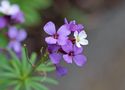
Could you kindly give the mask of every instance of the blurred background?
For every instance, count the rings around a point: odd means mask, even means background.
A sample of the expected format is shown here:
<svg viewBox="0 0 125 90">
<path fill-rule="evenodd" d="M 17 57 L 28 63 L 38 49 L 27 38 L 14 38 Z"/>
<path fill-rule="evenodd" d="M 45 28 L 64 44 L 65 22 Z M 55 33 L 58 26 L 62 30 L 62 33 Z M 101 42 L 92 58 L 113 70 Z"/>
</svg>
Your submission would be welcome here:
<svg viewBox="0 0 125 90">
<path fill-rule="evenodd" d="M 59 85 L 55 86 L 49 86 L 51 90 L 125 90 L 125 36 L 125 1 L 123 0 L 9 0 L 13 3 L 15 3 L 19 4 L 24 13 L 25 13 L 26 21 L 23 25 L 27 30 L 28 34 L 28 38 L 26 39 L 24 43 L 26 43 L 28 47 L 29 52 L 34 51 L 38 53 L 40 56 L 40 50 L 42 46 L 46 47 L 46 45 L 44 41 L 44 39 L 46 35 L 43 31 L 43 27 L 48 21 L 52 21 L 57 24 L 57 28 L 65 22 L 63 21 L 65 17 L 69 20 L 75 20 L 79 23 L 82 23 L 85 27 L 85 29 L 88 35 L 89 45 L 85 47 L 85 52 L 84 52 L 88 59 L 88 61 L 84 67 L 80 68 L 75 65 L 70 65 L 65 63 L 61 63 L 68 68 L 68 75 L 65 76 L 61 78 L 56 77 L 54 73 L 49 75 L 54 77 L 59 80 Z"/>
</svg>

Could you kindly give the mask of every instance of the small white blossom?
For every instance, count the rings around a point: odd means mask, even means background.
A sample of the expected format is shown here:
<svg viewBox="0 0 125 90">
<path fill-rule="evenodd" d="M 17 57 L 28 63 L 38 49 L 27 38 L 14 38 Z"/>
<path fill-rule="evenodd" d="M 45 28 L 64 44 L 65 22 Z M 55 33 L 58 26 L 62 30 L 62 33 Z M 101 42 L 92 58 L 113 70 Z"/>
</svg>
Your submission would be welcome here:
<svg viewBox="0 0 125 90">
<path fill-rule="evenodd" d="M 86 39 L 87 35 L 85 31 L 82 31 L 78 33 L 78 31 L 76 31 L 74 32 L 75 42 L 77 47 L 81 47 L 81 45 L 88 45 L 88 40 Z"/>
<path fill-rule="evenodd" d="M 0 12 L 6 15 L 14 15 L 20 11 L 20 10 L 19 6 L 15 4 L 11 5 L 10 4 L 8 0 L 3 0 L 1 3 L 0 8 Z"/>
</svg>

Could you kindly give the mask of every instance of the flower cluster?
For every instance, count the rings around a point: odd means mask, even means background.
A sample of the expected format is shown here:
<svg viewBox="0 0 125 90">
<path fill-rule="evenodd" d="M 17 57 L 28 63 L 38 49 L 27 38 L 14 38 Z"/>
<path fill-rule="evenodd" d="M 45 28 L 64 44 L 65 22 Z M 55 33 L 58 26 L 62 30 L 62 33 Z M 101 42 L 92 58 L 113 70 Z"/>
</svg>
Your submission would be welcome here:
<svg viewBox="0 0 125 90">
<path fill-rule="evenodd" d="M 4 0 L 2 1 L 1 2 L 0 9 L 0 13 L 4 14 L 2 15 L 4 16 L 0 17 L 0 29 L 4 28 L 5 27 L 9 27 L 7 26 L 13 25 L 19 23 L 23 23 L 24 21 L 24 16 L 18 5 L 15 4 L 11 5 L 10 4 L 8 0 Z"/>
<path fill-rule="evenodd" d="M 63 20 L 65 21 L 64 25 L 63 25 L 57 30 L 56 31 L 55 25 L 54 23 L 50 21 L 46 24 L 45 23 L 44 30 L 48 35 L 49 33 L 49 36 L 45 38 L 45 40 L 48 45 L 48 50 L 50 59 L 52 62 L 57 68 L 57 73 L 63 75 L 68 71 L 66 70 L 60 66 L 59 65 L 60 62 L 63 58 L 64 60 L 64 61 L 68 63 L 72 63 L 74 61 L 77 66 L 82 66 L 84 65 L 86 61 L 86 57 L 83 54 L 83 49 L 82 45 L 86 45 L 88 44 L 88 40 L 86 39 L 87 35 L 85 31 L 84 30 L 84 26 L 80 24 L 76 24 L 75 20 L 68 23 L 67 19 Z"/>
<path fill-rule="evenodd" d="M 25 31 L 26 30 L 20 29 L 19 30 L 16 28 L 16 24 L 19 24 L 24 22 L 24 16 L 22 12 L 17 4 L 13 4 L 11 5 L 8 0 L 3 0 L 2 2 L 1 0 L 0 7 L 0 12 L 2 15 L 0 18 L 0 30 L 5 28 L 9 30 L 6 31 L 8 31 L 8 35 L 9 41 L 8 48 L 10 48 L 18 54 L 21 53 L 21 47 L 22 49 L 21 45 L 21 42 L 26 38 L 27 34 Z"/>
</svg>

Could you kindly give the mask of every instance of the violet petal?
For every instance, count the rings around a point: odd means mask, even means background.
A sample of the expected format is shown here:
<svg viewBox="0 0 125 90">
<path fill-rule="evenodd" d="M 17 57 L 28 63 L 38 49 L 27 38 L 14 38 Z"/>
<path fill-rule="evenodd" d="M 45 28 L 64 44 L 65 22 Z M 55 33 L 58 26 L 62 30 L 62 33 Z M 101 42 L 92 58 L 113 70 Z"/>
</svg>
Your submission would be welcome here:
<svg viewBox="0 0 125 90">
<path fill-rule="evenodd" d="M 65 52 L 70 53 L 68 52 L 73 51 L 73 46 L 72 42 L 68 40 L 66 44 L 67 45 L 63 45 L 62 48 Z"/>
<path fill-rule="evenodd" d="M 68 72 L 69 71 L 65 68 L 61 66 L 57 65 L 56 66 L 56 71 L 57 75 L 62 77 L 63 76 L 67 74 Z"/>
<path fill-rule="evenodd" d="M 15 39 L 17 36 L 18 35 L 18 31 L 16 27 L 10 27 L 8 32 L 8 36 L 12 39 Z"/>
<path fill-rule="evenodd" d="M 44 31 L 50 35 L 52 35 L 56 33 L 55 24 L 54 23 L 50 21 L 50 22 L 47 23 L 44 27 Z"/>
<path fill-rule="evenodd" d="M 59 36 L 58 39 L 58 41 L 57 41 L 59 45 L 65 45 L 68 39 L 68 37 L 63 36 Z"/>
<path fill-rule="evenodd" d="M 7 24 L 6 20 L 4 19 L 6 18 L 0 17 L 0 29 L 5 27 Z"/>
<path fill-rule="evenodd" d="M 83 47 L 78 48 L 75 44 L 74 47 L 73 47 L 75 55 L 82 53 L 83 49 Z"/>
<path fill-rule="evenodd" d="M 65 55 L 63 55 L 64 60 L 68 63 L 72 63 L 72 57 L 67 54 Z"/>
<path fill-rule="evenodd" d="M 54 37 L 46 37 L 45 40 L 48 44 L 56 44 L 57 40 L 57 39 L 52 38 Z"/>
<path fill-rule="evenodd" d="M 53 64 L 58 64 L 60 62 L 61 58 L 61 54 L 55 53 L 53 53 L 49 55 L 50 58 Z"/>
<path fill-rule="evenodd" d="M 25 30 L 21 30 L 17 32 L 19 33 L 18 34 L 17 39 L 18 41 L 22 41 L 26 38 L 27 34 Z"/>
<path fill-rule="evenodd" d="M 75 55 L 73 59 L 75 63 L 79 66 L 83 66 L 86 62 L 87 60 L 85 56 L 83 55 L 76 55 L 76 57 Z"/>
<path fill-rule="evenodd" d="M 66 25 L 62 25 L 58 30 L 57 32 L 59 35 L 66 36 L 70 34 L 71 33 L 70 29 L 69 31 Z"/>
</svg>

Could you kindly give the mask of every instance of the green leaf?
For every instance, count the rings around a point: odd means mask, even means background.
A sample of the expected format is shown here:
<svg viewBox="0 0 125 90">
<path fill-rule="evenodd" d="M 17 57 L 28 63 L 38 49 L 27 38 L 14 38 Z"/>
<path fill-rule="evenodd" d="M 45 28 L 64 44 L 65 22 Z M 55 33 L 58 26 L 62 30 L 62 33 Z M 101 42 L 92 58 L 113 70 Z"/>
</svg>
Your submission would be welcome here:
<svg viewBox="0 0 125 90">
<path fill-rule="evenodd" d="M 32 87 L 36 90 L 48 90 L 48 88 L 42 84 L 38 82 L 32 82 Z"/>
<path fill-rule="evenodd" d="M 18 83 L 14 88 L 13 90 L 20 90 L 22 85 L 21 83 Z"/>
<path fill-rule="evenodd" d="M 21 68 L 20 70 L 21 65 L 18 63 L 19 62 L 15 60 L 11 60 L 10 63 L 12 66 L 14 71 L 15 69 L 15 71 L 14 75 L 16 73 L 19 77 L 21 74 Z"/>
<path fill-rule="evenodd" d="M 6 90 L 6 88 L 8 85 L 8 80 L 4 80 L 1 84 L 0 82 L 0 89 L 2 90 Z"/>
<path fill-rule="evenodd" d="M 31 65 L 28 63 L 27 58 L 27 53 L 26 55 L 24 48 L 23 51 L 22 56 L 22 60 L 18 59 L 18 58 L 14 52 L 9 49 L 8 50 L 11 56 L 11 60 L 7 61 L 8 57 L 7 59 L 6 56 L 2 54 L 0 54 L 0 58 L 2 59 L 0 65 L 0 88 L 2 84 L 3 85 L 4 85 L 2 89 L 2 90 L 9 89 L 10 86 L 12 89 L 13 90 L 48 90 L 48 88 L 42 84 L 44 83 L 57 84 L 57 83 L 54 79 L 46 77 L 46 74 L 40 76 L 38 73 L 34 73 L 38 71 L 37 70 L 34 72 L 30 74 L 30 73 L 32 69 Z M 51 70 L 55 69 L 52 64 L 53 63 L 47 62 L 46 63 L 47 57 L 46 55 L 45 58 L 43 58 L 44 63 L 40 65 L 39 70 L 42 71 L 53 71 Z M 36 59 L 36 53 L 32 53 L 30 59 L 31 62 L 34 63 Z M 23 70 L 22 68 L 23 66 Z"/>
<path fill-rule="evenodd" d="M 31 87 L 31 85 L 29 79 L 26 79 L 24 83 L 25 87 L 25 90 L 32 90 Z"/>
<path fill-rule="evenodd" d="M 0 69 L 5 70 L 10 72 L 15 72 L 15 70 L 9 65 L 9 63 L 8 63 L 8 65 L 6 65 L 7 63 L 5 64 L 5 63 L 3 65 L 0 65 Z M 9 62 L 9 61 L 8 61 Z"/>
<path fill-rule="evenodd" d="M 56 85 L 59 83 L 57 81 L 51 78 L 49 78 L 47 77 L 44 81 L 44 82 Z"/>
<path fill-rule="evenodd" d="M 3 73 L 2 74 L 1 72 L 0 77 L 7 79 L 8 78 L 12 79 L 15 78 L 20 78 L 14 74 L 16 73 L 5 72 Z"/>
<path fill-rule="evenodd" d="M 8 83 L 8 86 L 14 86 L 18 84 L 19 84 L 19 80 L 11 80 L 11 83 Z"/>
<path fill-rule="evenodd" d="M 27 54 L 26 55 L 27 51 L 26 53 L 25 48 L 23 48 L 22 51 L 22 60 L 21 58 L 22 66 L 22 71 L 26 72 L 28 68 L 29 69 L 28 65 L 29 67 L 28 58 L 27 57 L 29 56 L 26 56 Z"/>
<path fill-rule="evenodd" d="M 36 59 L 37 55 L 36 53 L 32 53 L 30 58 L 30 62 L 33 64 L 35 64 Z"/>
<path fill-rule="evenodd" d="M 44 71 L 48 72 L 56 70 L 55 69 L 55 67 L 53 66 L 47 66 L 43 64 L 41 64 L 37 69 L 37 71 Z"/>
</svg>

